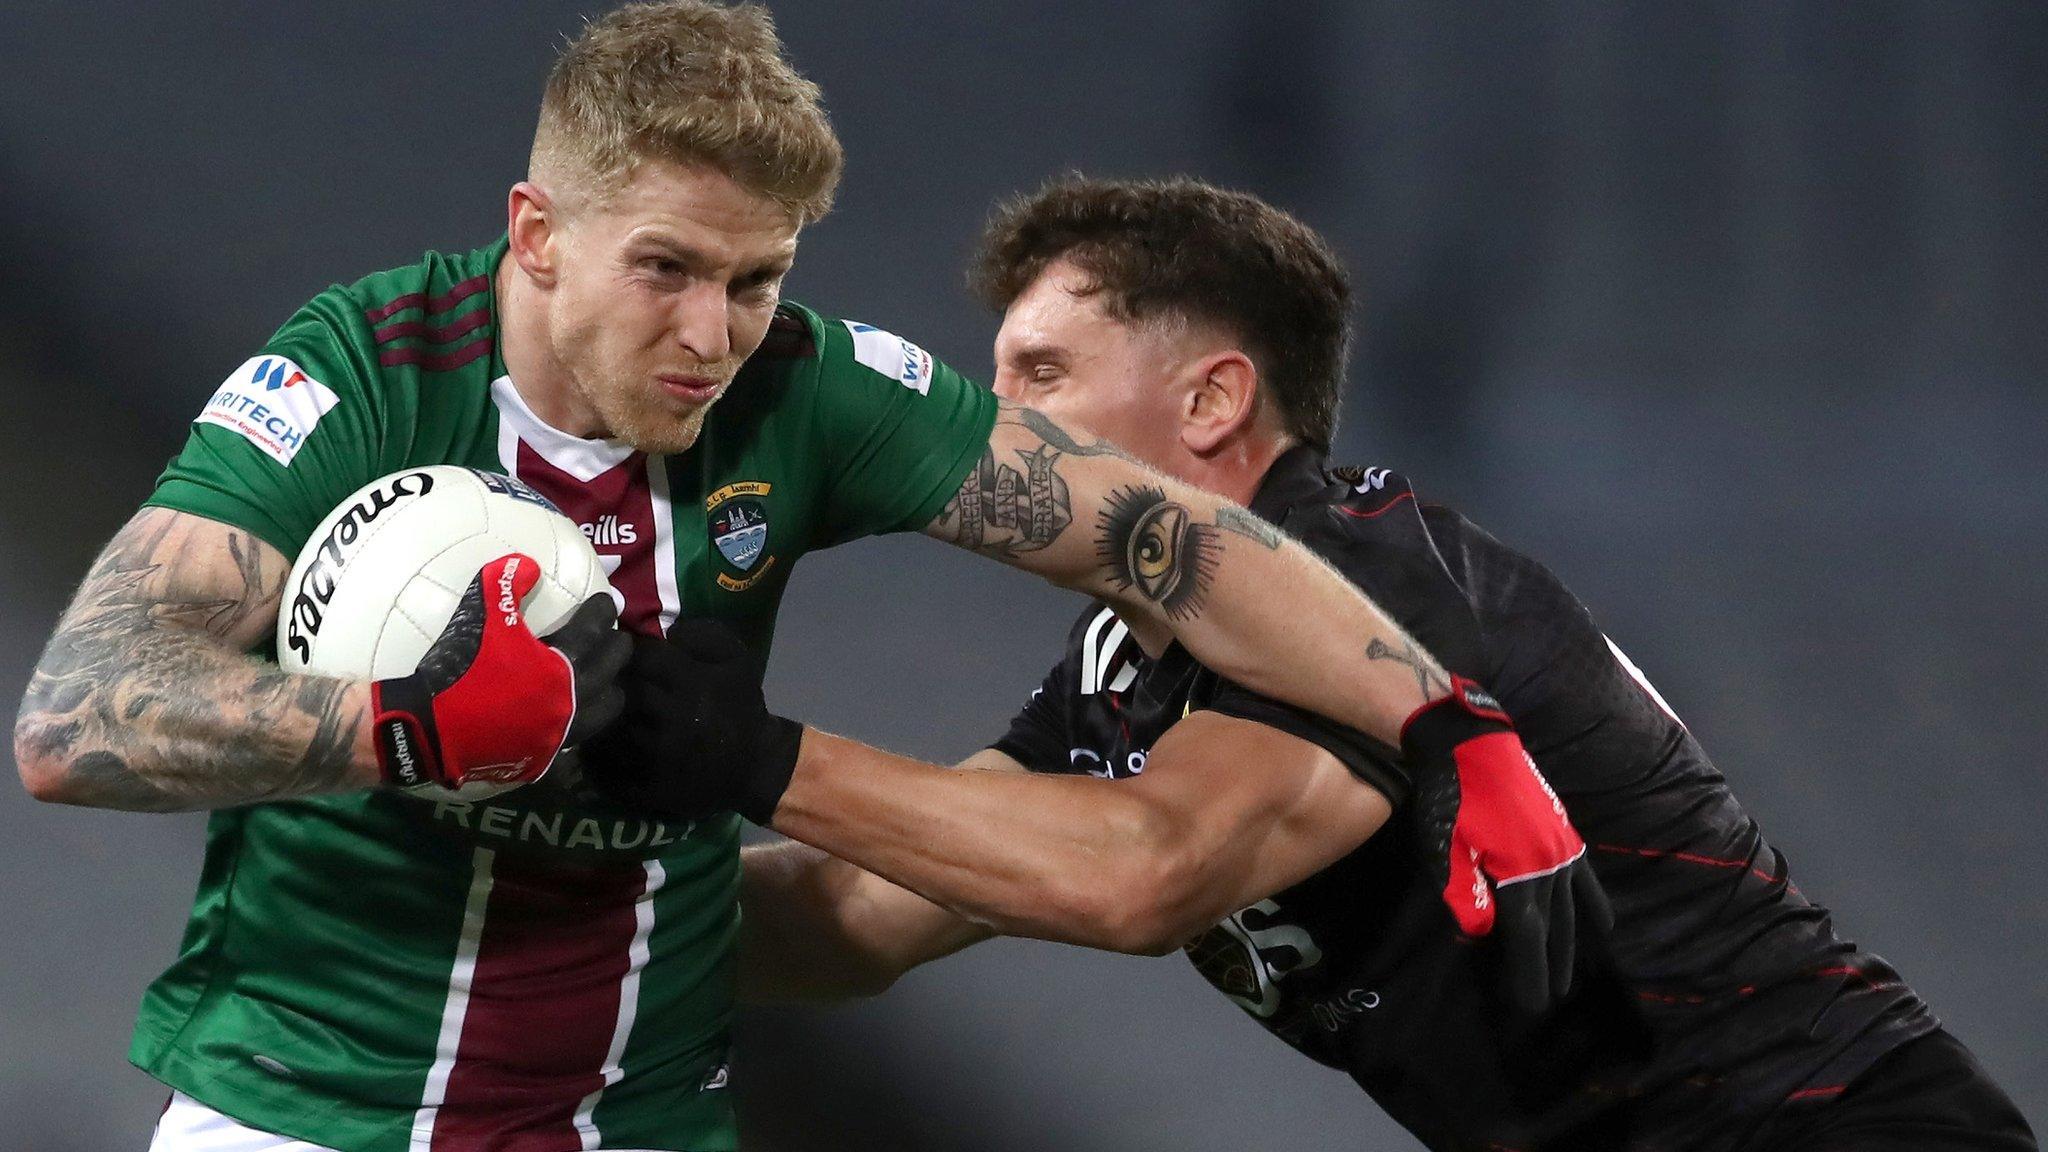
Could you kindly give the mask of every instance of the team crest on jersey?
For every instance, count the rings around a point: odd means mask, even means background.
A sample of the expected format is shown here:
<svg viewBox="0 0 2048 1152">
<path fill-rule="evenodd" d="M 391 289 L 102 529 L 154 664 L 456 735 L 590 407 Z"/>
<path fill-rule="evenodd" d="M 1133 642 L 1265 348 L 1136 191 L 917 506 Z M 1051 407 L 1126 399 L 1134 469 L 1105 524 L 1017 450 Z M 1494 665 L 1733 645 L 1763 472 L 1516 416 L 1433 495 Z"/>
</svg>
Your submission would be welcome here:
<svg viewBox="0 0 2048 1152">
<path fill-rule="evenodd" d="M 730 591 L 743 591 L 755 584 L 774 566 L 775 557 L 766 553 L 769 534 L 767 499 L 773 486 L 768 482 L 746 481 L 723 486 L 706 498 L 707 527 L 714 549 L 731 570 L 717 573 L 718 585 Z"/>
</svg>

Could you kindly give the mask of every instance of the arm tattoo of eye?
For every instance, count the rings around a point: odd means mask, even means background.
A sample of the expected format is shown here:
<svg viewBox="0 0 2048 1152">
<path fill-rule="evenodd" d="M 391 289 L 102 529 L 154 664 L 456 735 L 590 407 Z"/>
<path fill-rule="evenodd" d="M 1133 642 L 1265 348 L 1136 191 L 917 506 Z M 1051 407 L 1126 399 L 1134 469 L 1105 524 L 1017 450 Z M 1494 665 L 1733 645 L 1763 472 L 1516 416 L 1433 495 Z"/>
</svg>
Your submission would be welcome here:
<svg viewBox="0 0 2048 1152">
<path fill-rule="evenodd" d="M 1218 561 L 1221 543 L 1215 526 L 1197 523 L 1186 506 L 1169 499 L 1160 487 L 1122 487 L 1111 492 L 1098 520 L 1097 554 L 1119 590 L 1135 589 L 1139 595 L 1160 605 L 1170 620 L 1181 621 L 1198 617 Z"/>
<path fill-rule="evenodd" d="M 1451 686 L 1448 679 L 1429 656 L 1410 639 L 1402 637 L 1403 650 L 1397 651 L 1377 636 L 1370 641 L 1366 654 L 1369 660 L 1389 660 L 1409 667 L 1414 674 L 1425 701 L 1434 700 L 1449 693 Z"/>
<path fill-rule="evenodd" d="M 1261 544 L 1269 550 L 1279 550 L 1283 541 L 1283 535 L 1274 525 L 1245 509 L 1227 505 L 1217 510 L 1216 527 Z"/>
<path fill-rule="evenodd" d="M 1068 489 L 1056 466 L 1061 454 L 1048 444 L 1035 449 L 1015 451 L 1022 468 L 998 462 L 993 448 L 988 450 L 935 520 L 953 543 L 994 556 L 1005 557 L 1041 549 L 1051 544 L 1072 522 L 1071 502 Z"/>
</svg>

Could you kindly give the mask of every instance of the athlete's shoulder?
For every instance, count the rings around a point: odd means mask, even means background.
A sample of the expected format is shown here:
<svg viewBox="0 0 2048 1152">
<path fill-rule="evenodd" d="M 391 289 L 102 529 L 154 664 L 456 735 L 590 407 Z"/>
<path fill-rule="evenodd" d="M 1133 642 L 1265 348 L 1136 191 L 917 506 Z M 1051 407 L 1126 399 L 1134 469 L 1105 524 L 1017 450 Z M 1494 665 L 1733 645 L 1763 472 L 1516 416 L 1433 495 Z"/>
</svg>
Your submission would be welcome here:
<svg viewBox="0 0 2048 1152">
<path fill-rule="evenodd" d="M 503 241 L 468 252 L 430 252 L 413 264 L 373 273 L 350 283 L 331 285 L 293 313 L 265 345 L 264 354 L 288 357 L 315 379 L 340 391 L 380 392 L 390 377 L 465 370 L 486 374 L 495 362 L 497 331 L 492 272 L 506 245 Z"/>
<path fill-rule="evenodd" d="M 1283 457 L 1255 505 L 1303 543 L 1344 570 L 1349 562 L 1369 562 L 1384 566 L 1397 554 L 1425 555 L 1430 549 L 1429 533 L 1420 513 L 1416 490 L 1407 477 L 1385 467 L 1331 466 Z"/>
<path fill-rule="evenodd" d="M 893 386 L 928 395 L 939 367 L 932 355 L 914 342 L 869 323 L 822 314 L 795 302 L 786 301 L 778 308 L 776 319 L 756 358 L 782 364 L 801 362 L 813 365 L 821 384 L 828 387 Z"/>
<path fill-rule="evenodd" d="M 497 327 L 494 274 L 507 242 L 502 238 L 482 248 L 456 252 L 428 252 L 412 264 L 371 274 L 347 285 L 336 285 L 323 294 L 345 323 L 366 338 L 378 368 L 408 368 L 426 372 L 448 372 L 481 363 L 487 370 L 496 347 Z"/>
</svg>

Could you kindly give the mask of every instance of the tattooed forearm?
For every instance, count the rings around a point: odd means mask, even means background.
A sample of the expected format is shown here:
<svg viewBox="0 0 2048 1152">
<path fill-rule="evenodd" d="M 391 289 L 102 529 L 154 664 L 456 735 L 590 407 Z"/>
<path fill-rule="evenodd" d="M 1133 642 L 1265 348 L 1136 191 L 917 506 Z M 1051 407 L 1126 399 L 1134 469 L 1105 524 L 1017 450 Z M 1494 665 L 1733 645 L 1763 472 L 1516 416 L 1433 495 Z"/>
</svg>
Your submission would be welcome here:
<svg viewBox="0 0 2048 1152">
<path fill-rule="evenodd" d="M 1170 500 L 1161 488 L 1127 487 L 1112 491 L 1098 519 L 1097 554 L 1119 590 L 1134 590 L 1142 597 L 1159 605 L 1169 619 L 1180 621 L 1198 616 L 1221 551 L 1216 527 L 1196 522 L 1186 505 Z"/>
<path fill-rule="evenodd" d="M 1234 505 L 1226 505 L 1218 509 L 1216 517 L 1216 527 L 1258 543 L 1270 550 L 1280 549 L 1284 536 L 1274 525 L 1245 509 Z"/>
<path fill-rule="evenodd" d="M 1097 454 L 1092 448 L 1078 447 L 1061 429 L 1033 411 L 1006 407 L 996 432 L 978 464 L 930 526 L 932 533 L 961 546 L 1005 559 L 1051 545 L 1072 522 L 1071 499 L 1067 483 L 1058 470 L 1064 451 L 1083 456 Z M 1019 446 L 1001 430 L 1004 423 L 1031 431 L 1029 446 Z M 997 439 L 1006 439 L 1006 447 L 998 448 Z"/>
<path fill-rule="evenodd" d="M 1389 660 L 1409 667 L 1414 674 L 1425 701 L 1434 700 L 1449 693 L 1451 685 L 1447 676 L 1431 657 L 1410 639 L 1402 638 L 1403 650 L 1397 651 L 1377 636 L 1370 640 L 1366 654 L 1369 660 Z"/>
<path fill-rule="evenodd" d="M 69 803 L 135 810 L 206 808 L 358 787 L 356 757 L 365 711 L 358 686 L 346 681 L 294 676 L 242 654 L 272 623 L 286 570 L 281 557 L 250 534 L 194 518 L 151 508 L 129 523 L 96 562 L 33 672 L 14 731 L 25 780 L 34 775 L 38 794 Z"/>
<path fill-rule="evenodd" d="M 998 461 L 993 448 L 984 452 L 982 459 L 938 516 L 934 525 L 945 530 L 946 537 L 961 546 L 1004 558 L 1050 545 L 1071 522 L 1070 498 L 1066 484 L 1055 469 L 1060 454 L 1045 445 L 1034 451 L 1017 451 L 1022 469 Z"/>
</svg>

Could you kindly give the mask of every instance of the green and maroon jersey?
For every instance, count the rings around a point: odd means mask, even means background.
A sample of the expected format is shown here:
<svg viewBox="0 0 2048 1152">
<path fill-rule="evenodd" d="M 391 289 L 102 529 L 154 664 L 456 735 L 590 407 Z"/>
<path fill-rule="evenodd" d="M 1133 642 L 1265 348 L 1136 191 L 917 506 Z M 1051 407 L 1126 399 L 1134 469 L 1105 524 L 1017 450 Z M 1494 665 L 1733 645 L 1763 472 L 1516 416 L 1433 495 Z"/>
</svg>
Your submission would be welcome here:
<svg viewBox="0 0 2048 1152">
<path fill-rule="evenodd" d="M 725 1068 L 737 908 L 737 817 L 680 825 L 597 806 L 545 781 L 483 802 L 435 804 L 380 790 L 215 812 L 198 893 L 178 960 L 145 994 L 130 1059 L 166 1083 L 243 1123 L 349 1152 L 733 1148 Z M 652 634 L 685 613 L 727 620 L 765 655 L 783 587 L 803 552 L 861 536 L 920 528 L 935 516 L 983 451 L 994 420 L 994 398 L 904 339 L 787 303 L 687 453 L 651 457 L 620 442 L 576 439 L 539 421 L 522 401 L 499 358 L 494 280 L 504 241 L 473 253 L 443 255 L 319 294 L 216 390 L 149 502 L 240 526 L 294 557 L 323 515 L 366 482 L 402 468 L 447 462 L 517 475 L 579 523 L 608 568 L 625 627 Z"/>
</svg>

